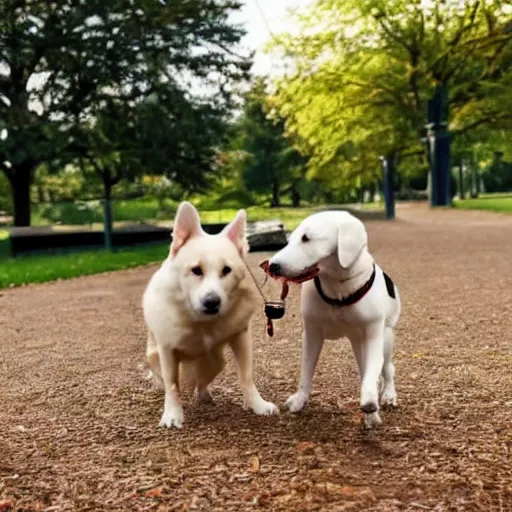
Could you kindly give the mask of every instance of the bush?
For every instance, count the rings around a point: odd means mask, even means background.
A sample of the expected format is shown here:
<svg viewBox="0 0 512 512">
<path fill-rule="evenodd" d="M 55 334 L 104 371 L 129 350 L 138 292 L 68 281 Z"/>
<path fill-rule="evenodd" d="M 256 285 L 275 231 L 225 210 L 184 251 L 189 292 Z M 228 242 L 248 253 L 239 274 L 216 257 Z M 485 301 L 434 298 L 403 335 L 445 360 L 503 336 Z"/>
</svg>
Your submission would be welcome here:
<svg viewBox="0 0 512 512">
<path fill-rule="evenodd" d="M 12 206 L 12 197 L 10 184 L 7 178 L 3 172 L 0 172 L 0 211 L 4 211 L 8 213 L 8 214 L 12 214 L 13 211 Z"/>
<path fill-rule="evenodd" d="M 93 201 L 87 201 L 65 202 L 54 204 L 49 204 L 41 208 L 39 212 L 40 217 L 52 223 L 60 223 L 70 225 L 79 225 L 90 224 L 103 221 L 103 209 L 101 201 L 97 200 Z"/>
<path fill-rule="evenodd" d="M 0 230 L 0 260 L 8 258 L 11 256 L 11 250 L 9 232 L 6 230 Z"/>
</svg>

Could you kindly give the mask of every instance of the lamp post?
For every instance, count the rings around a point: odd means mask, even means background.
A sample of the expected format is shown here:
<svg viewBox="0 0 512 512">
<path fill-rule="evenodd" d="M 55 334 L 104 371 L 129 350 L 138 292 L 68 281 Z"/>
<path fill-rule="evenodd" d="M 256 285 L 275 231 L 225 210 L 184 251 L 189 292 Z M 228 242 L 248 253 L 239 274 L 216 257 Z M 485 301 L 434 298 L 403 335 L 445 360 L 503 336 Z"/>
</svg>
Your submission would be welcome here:
<svg viewBox="0 0 512 512">
<path fill-rule="evenodd" d="M 430 203 L 432 207 L 441 206 L 451 206 L 450 176 L 450 150 L 451 136 L 447 129 L 448 124 L 447 117 L 447 104 L 445 91 L 443 85 L 438 85 L 432 98 L 428 103 L 428 123 L 426 124 L 427 136 L 424 140 L 427 144 L 430 159 L 431 177 L 431 182 Z"/>
<path fill-rule="evenodd" d="M 382 165 L 384 173 L 384 177 L 383 182 L 385 206 L 386 216 L 387 219 L 391 220 L 395 218 L 395 211 L 394 188 L 394 157 L 390 157 L 380 156 L 379 159 Z"/>
</svg>

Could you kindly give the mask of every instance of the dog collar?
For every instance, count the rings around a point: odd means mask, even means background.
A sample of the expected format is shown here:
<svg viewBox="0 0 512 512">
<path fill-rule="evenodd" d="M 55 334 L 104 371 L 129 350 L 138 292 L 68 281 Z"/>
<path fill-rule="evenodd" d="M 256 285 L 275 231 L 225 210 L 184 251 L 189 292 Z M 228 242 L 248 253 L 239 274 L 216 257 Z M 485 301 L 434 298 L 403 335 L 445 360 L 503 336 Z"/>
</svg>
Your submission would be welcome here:
<svg viewBox="0 0 512 512">
<path fill-rule="evenodd" d="M 322 289 L 320 279 L 317 275 L 314 279 L 314 283 L 317 290 L 321 298 L 328 304 L 332 306 L 341 307 L 349 306 L 355 304 L 365 296 L 372 286 L 375 279 L 376 272 L 375 263 L 373 266 L 373 271 L 368 281 L 360 288 L 350 295 L 341 299 L 335 299 L 327 296 Z"/>
</svg>

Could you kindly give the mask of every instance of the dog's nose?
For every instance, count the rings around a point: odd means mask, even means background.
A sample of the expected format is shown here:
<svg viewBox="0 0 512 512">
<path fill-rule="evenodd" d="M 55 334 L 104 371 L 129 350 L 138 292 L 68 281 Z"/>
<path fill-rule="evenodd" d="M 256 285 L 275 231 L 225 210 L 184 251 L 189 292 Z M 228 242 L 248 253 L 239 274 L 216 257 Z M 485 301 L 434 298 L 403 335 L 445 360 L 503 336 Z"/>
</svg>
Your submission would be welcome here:
<svg viewBox="0 0 512 512">
<path fill-rule="evenodd" d="M 204 314 L 215 314 L 219 312 L 221 301 L 220 297 L 214 293 L 208 293 L 204 298 L 202 303 L 203 307 Z"/>
<path fill-rule="evenodd" d="M 276 263 L 270 263 L 269 267 L 269 271 L 270 273 L 275 275 L 279 275 L 281 271 L 281 267 L 280 264 Z"/>
</svg>

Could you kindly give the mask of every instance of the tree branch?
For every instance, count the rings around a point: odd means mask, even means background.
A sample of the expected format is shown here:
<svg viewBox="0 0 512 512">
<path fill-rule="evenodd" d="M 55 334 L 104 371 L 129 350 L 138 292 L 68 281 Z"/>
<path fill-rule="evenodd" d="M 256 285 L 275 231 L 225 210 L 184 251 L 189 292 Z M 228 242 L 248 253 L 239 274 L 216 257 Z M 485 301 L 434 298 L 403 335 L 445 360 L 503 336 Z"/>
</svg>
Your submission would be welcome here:
<svg viewBox="0 0 512 512">
<path fill-rule="evenodd" d="M 464 18 L 462 18 L 461 29 L 457 32 L 449 43 L 448 46 L 452 48 L 458 45 L 464 33 L 471 29 L 474 25 L 477 13 L 481 2 L 479 0 L 475 2 L 475 3 L 469 17 L 469 24 L 466 25 L 464 22 Z"/>
<path fill-rule="evenodd" d="M 473 122 L 467 125 L 460 129 L 451 131 L 455 136 L 462 135 L 469 131 L 482 126 L 495 124 L 501 121 L 512 120 L 512 113 L 503 113 L 502 112 L 488 115 Z"/>
<path fill-rule="evenodd" d="M 412 47 L 407 43 L 407 41 L 397 35 L 397 33 L 392 31 L 389 27 L 387 27 L 383 21 L 384 17 L 383 15 L 378 15 L 374 17 L 374 18 L 388 36 L 391 39 L 398 43 L 410 52 Z"/>
</svg>

